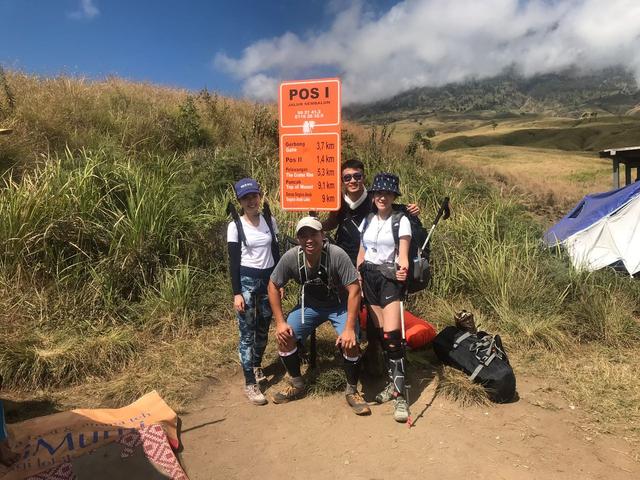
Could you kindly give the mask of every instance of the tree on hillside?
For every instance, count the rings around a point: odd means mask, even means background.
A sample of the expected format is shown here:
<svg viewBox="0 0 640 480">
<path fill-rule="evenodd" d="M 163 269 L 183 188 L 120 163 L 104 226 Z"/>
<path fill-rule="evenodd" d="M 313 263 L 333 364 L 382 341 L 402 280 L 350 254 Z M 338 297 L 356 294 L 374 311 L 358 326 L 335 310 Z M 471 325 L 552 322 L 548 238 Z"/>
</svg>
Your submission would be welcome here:
<svg viewBox="0 0 640 480">
<path fill-rule="evenodd" d="M 427 151 L 432 150 L 433 147 L 430 139 L 424 136 L 419 132 L 415 132 L 410 142 L 406 145 L 405 150 L 406 155 L 410 157 L 415 157 L 421 147 L 422 148 Z"/>
</svg>

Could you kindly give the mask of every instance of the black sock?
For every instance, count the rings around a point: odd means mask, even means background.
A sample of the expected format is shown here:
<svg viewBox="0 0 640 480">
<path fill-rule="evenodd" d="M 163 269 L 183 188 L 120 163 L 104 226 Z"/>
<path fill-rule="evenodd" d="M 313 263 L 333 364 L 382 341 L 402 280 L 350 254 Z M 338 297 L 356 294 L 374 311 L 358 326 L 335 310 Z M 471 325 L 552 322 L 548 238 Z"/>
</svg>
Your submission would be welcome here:
<svg viewBox="0 0 640 480">
<path fill-rule="evenodd" d="M 343 357 L 344 361 L 343 366 L 347 381 L 349 385 L 357 387 L 359 377 L 360 361 L 359 363 L 360 358 L 354 361 Z"/>
<path fill-rule="evenodd" d="M 286 370 L 290 377 L 294 378 L 301 377 L 300 364 L 300 360 L 297 348 L 295 352 L 286 356 L 279 356 Z"/>
</svg>

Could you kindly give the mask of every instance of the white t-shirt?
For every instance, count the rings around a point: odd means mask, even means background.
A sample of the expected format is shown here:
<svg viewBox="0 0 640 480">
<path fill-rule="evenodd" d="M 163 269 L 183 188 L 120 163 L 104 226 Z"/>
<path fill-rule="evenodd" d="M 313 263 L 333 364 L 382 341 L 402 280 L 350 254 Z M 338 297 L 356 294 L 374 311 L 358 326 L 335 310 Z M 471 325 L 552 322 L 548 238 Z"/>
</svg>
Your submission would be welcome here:
<svg viewBox="0 0 640 480">
<path fill-rule="evenodd" d="M 392 263 L 396 261 L 395 250 L 395 244 L 392 231 L 392 217 L 390 216 L 385 220 L 380 220 L 376 214 L 371 220 L 364 232 L 363 232 L 366 222 L 366 217 L 361 224 L 359 228 L 362 234 L 361 237 L 362 244 L 365 250 L 365 261 L 375 264 Z M 399 230 L 399 238 L 406 236 L 411 237 L 411 227 L 408 218 L 404 216 L 400 219 Z"/>
<path fill-rule="evenodd" d="M 259 269 L 267 269 L 274 266 L 274 261 L 271 248 L 272 237 L 267 223 L 261 213 L 258 227 L 253 226 L 244 217 L 240 217 L 246 239 L 246 246 L 241 243 L 241 266 Z M 239 242 L 238 230 L 234 221 L 229 223 L 227 230 L 227 242 Z M 278 230 L 275 218 L 272 217 L 272 222 L 275 234 L 277 234 Z"/>
</svg>

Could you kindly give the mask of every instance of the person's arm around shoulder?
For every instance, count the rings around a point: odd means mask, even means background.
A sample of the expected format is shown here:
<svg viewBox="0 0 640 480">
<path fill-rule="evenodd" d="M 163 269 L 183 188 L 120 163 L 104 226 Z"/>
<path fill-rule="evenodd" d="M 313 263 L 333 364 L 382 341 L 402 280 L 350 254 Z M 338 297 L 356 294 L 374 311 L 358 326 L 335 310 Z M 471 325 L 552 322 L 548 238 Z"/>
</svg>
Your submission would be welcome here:
<svg viewBox="0 0 640 480">
<path fill-rule="evenodd" d="M 419 206 L 416 204 L 407 204 L 406 206 L 406 210 L 409 215 L 414 216 L 419 216 L 421 210 Z"/>
<path fill-rule="evenodd" d="M 339 221 L 339 211 L 331 211 L 328 216 L 323 222 L 322 220 L 322 226 L 324 231 L 330 231 L 338 227 Z"/>
</svg>

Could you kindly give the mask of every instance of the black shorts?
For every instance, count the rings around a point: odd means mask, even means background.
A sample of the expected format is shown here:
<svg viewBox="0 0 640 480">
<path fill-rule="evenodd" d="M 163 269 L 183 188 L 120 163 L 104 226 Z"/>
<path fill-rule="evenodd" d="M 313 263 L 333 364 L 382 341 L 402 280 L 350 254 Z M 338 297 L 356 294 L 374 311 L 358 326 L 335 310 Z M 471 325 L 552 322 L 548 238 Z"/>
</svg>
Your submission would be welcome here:
<svg viewBox="0 0 640 480">
<path fill-rule="evenodd" d="M 364 294 L 364 300 L 365 304 L 370 305 L 379 306 L 383 308 L 392 302 L 400 300 L 402 296 L 403 284 L 397 281 L 391 280 L 385 277 L 380 271 L 376 270 L 374 266 L 369 266 L 368 268 L 364 268 L 362 274 L 362 286 Z"/>
</svg>

